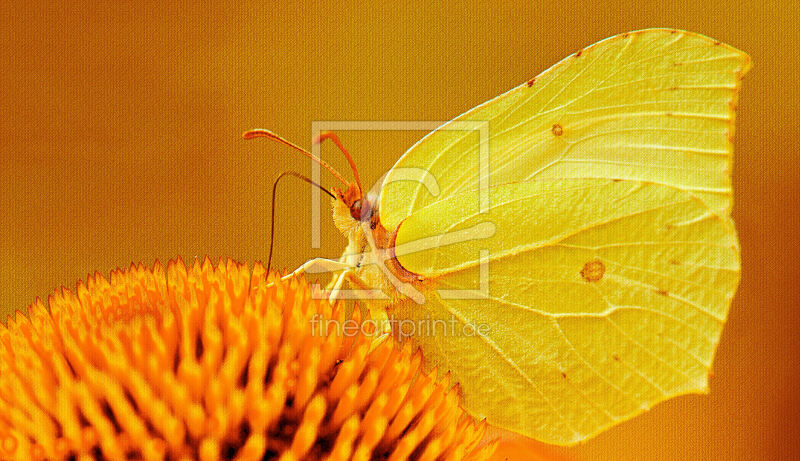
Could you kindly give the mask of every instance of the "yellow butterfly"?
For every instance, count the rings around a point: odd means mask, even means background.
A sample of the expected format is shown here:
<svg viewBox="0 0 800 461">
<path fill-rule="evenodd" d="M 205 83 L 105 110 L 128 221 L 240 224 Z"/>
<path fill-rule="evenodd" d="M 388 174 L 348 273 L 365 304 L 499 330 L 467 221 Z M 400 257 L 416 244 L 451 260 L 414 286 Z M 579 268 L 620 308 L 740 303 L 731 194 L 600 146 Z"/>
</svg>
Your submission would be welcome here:
<svg viewBox="0 0 800 461">
<path fill-rule="evenodd" d="M 746 54 L 701 35 L 675 30 L 650 29 L 611 37 L 575 53 L 533 79 L 469 111 L 430 133 L 405 153 L 383 179 L 377 192 L 365 194 L 350 156 L 356 181 L 350 184 L 323 162 L 348 187 L 332 190 L 334 222 L 350 241 L 340 261 L 315 259 L 296 271 L 335 271 L 330 298 L 357 296 L 374 315 L 388 320 L 394 334 L 421 347 L 428 368 L 437 367 L 461 385 L 464 409 L 494 425 L 552 444 L 572 445 L 676 395 L 707 391 L 708 372 L 740 275 L 739 245 L 730 215 L 732 143 L 737 93 L 751 62 Z M 290 143 L 259 129 L 245 137 L 268 136 Z"/>
</svg>

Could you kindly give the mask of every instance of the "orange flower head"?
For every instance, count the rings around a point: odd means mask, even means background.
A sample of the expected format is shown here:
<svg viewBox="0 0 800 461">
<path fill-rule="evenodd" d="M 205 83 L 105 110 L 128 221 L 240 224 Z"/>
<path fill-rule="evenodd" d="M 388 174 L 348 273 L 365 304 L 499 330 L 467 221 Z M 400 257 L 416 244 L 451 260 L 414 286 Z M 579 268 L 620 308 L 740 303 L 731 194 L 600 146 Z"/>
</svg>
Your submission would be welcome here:
<svg viewBox="0 0 800 461">
<path fill-rule="evenodd" d="M 486 426 L 468 417 L 458 405 L 459 393 L 448 385 L 448 378 L 420 372 L 420 354 L 398 346 L 392 338 L 374 336 L 356 311 L 349 329 L 342 305 L 313 298 L 310 286 L 302 279 L 281 279 L 258 264 L 252 269 L 229 260 L 214 267 L 207 259 L 187 270 L 181 260 L 170 262 L 165 270 L 157 261 L 152 270 L 141 265 L 112 272 L 108 280 L 98 273 L 72 291 L 62 289 L 49 298 L 49 311 L 38 299 L 25 316 L 17 315 L 0 332 L 0 459 L 174 459 L 296 460 L 301 459 L 487 459 L 496 446 L 480 442 Z"/>
</svg>

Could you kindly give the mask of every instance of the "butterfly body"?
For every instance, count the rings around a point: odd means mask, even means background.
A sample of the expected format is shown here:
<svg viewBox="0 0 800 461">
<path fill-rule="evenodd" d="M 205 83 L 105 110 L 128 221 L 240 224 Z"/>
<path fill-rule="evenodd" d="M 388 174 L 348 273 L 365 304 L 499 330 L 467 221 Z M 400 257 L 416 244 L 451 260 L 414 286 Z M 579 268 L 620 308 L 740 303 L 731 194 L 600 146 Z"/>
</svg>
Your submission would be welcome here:
<svg viewBox="0 0 800 461">
<path fill-rule="evenodd" d="M 388 232 L 380 222 L 379 211 L 379 197 L 371 193 L 362 198 L 356 194 L 349 194 L 334 188 L 335 197 L 332 201 L 332 214 L 335 225 L 348 240 L 348 244 L 339 261 L 352 267 L 349 277 L 350 281 L 358 288 L 372 287 L 385 296 L 379 296 L 395 302 L 404 297 L 403 291 L 397 287 L 415 286 L 418 291 L 422 286 L 422 277 L 406 270 L 397 260 L 394 247 L 396 232 Z M 372 312 L 373 317 L 384 317 L 382 309 L 384 305 L 376 306 L 374 298 L 367 306 Z"/>
</svg>

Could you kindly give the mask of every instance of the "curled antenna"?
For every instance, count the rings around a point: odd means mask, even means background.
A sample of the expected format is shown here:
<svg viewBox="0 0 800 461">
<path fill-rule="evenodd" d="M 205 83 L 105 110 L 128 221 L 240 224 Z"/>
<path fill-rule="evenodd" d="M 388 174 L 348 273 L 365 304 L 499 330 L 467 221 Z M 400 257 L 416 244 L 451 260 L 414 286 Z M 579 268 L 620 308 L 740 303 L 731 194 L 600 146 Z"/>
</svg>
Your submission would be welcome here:
<svg viewBox="0 0 800 461">
<path fill-rule="evenodd" d="M 282 178 L 286 176 L 293 176 L 302 180 L 318 188 L 330 196 L 335 199 L 335 195 L 327 189 L 301 174 L 293 171 L 285 171 L 276 178 L 273 184 L 271 205 L 270 228 L 270 239 L 269 254 L 267 268 L 267 272 L 268 274 L 271 267 L 271 262 L 273 254 L 274 242 L 275 216 L 275 210 L 277 185 Z"/>
</svg>

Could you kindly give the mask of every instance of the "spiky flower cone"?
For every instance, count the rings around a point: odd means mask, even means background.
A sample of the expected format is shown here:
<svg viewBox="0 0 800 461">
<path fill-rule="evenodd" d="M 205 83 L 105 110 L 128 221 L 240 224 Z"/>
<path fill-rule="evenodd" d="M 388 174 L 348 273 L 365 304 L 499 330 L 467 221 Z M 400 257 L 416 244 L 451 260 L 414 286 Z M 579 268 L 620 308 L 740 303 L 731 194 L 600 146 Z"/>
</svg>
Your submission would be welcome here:
<svg viewBox="0 0 800 461">
<path fill-rule="evenodd" d="M 419 372 L 421 356 L 399 347 L 390 339 L 380 340 L 345 322 L 343 306 L 311 299 L 311 290 L 304 280 L 281 281 L 258 264 L 251 270 L 230 260 L 215 267 L 208 260 L 187 270 L 181 261 L 171 262 L 165 271 L 158 262 L 152 270 L 142 266 L 112 272 L 109 281 L 97 274 L 72 292 L 64 289 L 50 297 L 50 311 L 39 301 L 29 308 L 29 318 L 17 314 L 0 333 L 0 459 L 44 459 L 282 459 L 487 459 L 495 446 L 479 444 L 484 427 L 465 415 L 458 405 L 458 394 L 442 379 Z"/>
</svg>

